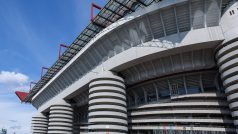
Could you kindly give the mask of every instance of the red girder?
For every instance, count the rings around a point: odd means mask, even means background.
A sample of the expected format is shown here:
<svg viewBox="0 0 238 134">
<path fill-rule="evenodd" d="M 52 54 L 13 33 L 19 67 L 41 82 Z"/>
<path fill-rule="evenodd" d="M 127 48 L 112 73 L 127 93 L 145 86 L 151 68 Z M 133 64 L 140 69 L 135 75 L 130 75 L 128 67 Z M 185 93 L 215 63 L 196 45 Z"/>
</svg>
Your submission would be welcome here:
<svg viewBox="0 0 238 134">
<path fill-rule="evenodd" d="M 61 49 L 62 47 L 67 48 L 69 48 L 69 46 L 62 44 L 60 44 L 59 49 L 58 55 L 58 59 L 60 59 L 61 55 Z"/>
<path fill-rule="evenodd" d="M 99 10 L 103 9 L 99 6 L 93 3 L 91 5 L 90 15 L 90 19 L 92 23 L 94 18 L 93 12 L 94 10 L 93 9 L 95 8 Z"/>
<path fill-rule="evenodd" d="M 32 88 L 32 84 L 36 85 L 38 83 L 34 82 L 30 82 L 30 88 L 29 93 L 30 93 Z"/>
<path fill-rule="evenodd" d="M 50 68 L 44 67 L 42 67 L 41 74 L 41 78 L 42 78 L 44 71 L 44 70 L 48 70 Z"/>
<path fill-rule="evenodd" d="M 26 97 L 29 93 L 20 91 L 15 91 L 16 96 L 17 95 L 21 102 L 23 102 Z"/>
</svg>

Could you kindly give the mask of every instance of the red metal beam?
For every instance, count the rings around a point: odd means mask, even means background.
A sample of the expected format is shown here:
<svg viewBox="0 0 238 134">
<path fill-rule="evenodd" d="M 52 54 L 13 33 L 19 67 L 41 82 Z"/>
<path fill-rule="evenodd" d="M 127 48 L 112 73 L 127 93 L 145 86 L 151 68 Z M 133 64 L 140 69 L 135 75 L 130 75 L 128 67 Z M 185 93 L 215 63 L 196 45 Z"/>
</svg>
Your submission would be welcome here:
<svg viewBox="0 0 238 134">
<path fill-rule="evenodd" d="M 15 91 L 15 93 L 20 100 L 22 103 L 26 97 L 29 93 L 25 92 L 17 91 Z"/>
<path fill-rule="evenodd" d="M 32 84 L 36 85 L 38 83 L 34 82 L 30 82 L 30 88 L 29 93 L 30 93 L 32 88 Z"/>
<path fill-rule="evenodd" d="M 41 72 L 41 78 L 42 78 L 44 71 L 44 70 L 48 70 L 50 68 L 45 67 L 42 67 Z"/>
<path fill-rule="evenodd" d="M 61 55 L 61 49 L 62 47 L 67 48 L 69 48 L 69 46 L 62 44 L 60 44 L 58 54 L 58 59 L 60 59 Z"/>
<path fill-rule="evenodd" d="M 99 10 L 103 9 L 99 6 L 93 3 L 91 3 L 90 17 L 91 22 L 93 22 L 94 17 L 93 12 L 94 14 L 94 8 L 95 8 Z"/>
<path fill-rule="evenodd" d="M 24 100 L 28 94 L 33 90 L 31 90 L 32 88 L 32 84 L 38 84 L 35 82 L 30 82 L 30 88 L 29 93 L 20 91 L 15 91 L 15 93 L 22 103 L 23 101 L 24 103 Z"/>
</svg>

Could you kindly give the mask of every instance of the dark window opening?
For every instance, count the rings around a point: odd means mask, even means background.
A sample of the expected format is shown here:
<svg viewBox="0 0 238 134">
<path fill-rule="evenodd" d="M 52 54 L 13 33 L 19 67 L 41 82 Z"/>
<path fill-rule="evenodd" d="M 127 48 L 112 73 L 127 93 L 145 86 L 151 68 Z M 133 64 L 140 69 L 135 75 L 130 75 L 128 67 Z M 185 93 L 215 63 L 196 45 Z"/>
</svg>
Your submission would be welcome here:
<svg viewBox="0 0 238 134">
<path fill-rule="evenodd" d="M 217 88 L 216 90 L 216 87 L 204 87 L 204 92 L 216 92 Z"/>
<path fill-rule="evenodd" d="M 147 100 L 148 102 L 152 102 L 157 101 L 157 99 L 156 94 L 147 94 Z"/>
<path fill-rule="evenodd" d="M 187 91 L 188 94 L 192 94 L 199 93 L 201 92 L 200 88 L 188 88 Z"/>
<path fill-rule="evenodd" d="M 137 103 L 140 104 L 144 104 L 145 102 L 145 100 L 143 96 L 141 96 L 137 98 Z"/>
<path fill-rule="evenodd" d="M 168 89 L 166 90 L 160 91 L 159 94 L 159 98 L 162 99 L 166 99 L 170 98 L 170 93 Z"/>
</svg>

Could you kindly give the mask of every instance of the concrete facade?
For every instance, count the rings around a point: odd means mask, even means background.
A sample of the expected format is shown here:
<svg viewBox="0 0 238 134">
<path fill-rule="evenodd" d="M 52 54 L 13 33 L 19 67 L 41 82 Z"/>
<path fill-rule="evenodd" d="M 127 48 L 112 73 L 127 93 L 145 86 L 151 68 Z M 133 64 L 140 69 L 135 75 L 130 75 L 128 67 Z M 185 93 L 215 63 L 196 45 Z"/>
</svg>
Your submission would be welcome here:
<svg viewBox="0 0 238 134">
<path fill-rule="evenodd" d="M 32 133 L 43 133 L 118 134 L 149 134 L 174 133 L 201 133 L 232 134 L 238 133 L 237 111 L 238 105 L 238 58 L 238 2 L 235 0 L 164 0 L 126 16 L 117 22 L 111 25 L 99 34 L 91 41 L 49 82 L 32 98 L 32 103 L 38 110 L 38 114 L 32 118 Z"/>
</svg>

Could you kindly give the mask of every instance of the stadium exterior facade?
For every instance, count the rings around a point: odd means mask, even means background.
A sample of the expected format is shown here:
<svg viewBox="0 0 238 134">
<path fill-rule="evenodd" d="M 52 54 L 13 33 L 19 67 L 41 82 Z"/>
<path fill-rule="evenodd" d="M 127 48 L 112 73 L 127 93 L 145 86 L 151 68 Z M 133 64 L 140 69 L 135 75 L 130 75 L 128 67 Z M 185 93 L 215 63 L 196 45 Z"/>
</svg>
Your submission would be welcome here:
<svg viewBox="0 0 238 134">
<path fill-rule="evenodd" d="M 68 133 L 93 134 L 149 134 L 172 133 L 196 133 L 203 134 L 208 133 L 227 134 L 238 133 L 238 29 L 238 2 L 235 0 L 161 0 L 163 1 L 152 2 L 151 4 L 124 16 L 104 29 L 95 36 L 52 78 L 30 97 L 32 105 L 38 109 L 36 115 L 32 117 L 32 133 L 50 133 L 64 134 Z M 122 3 L 127 0 L 121 0 Z"/>
</svg>

